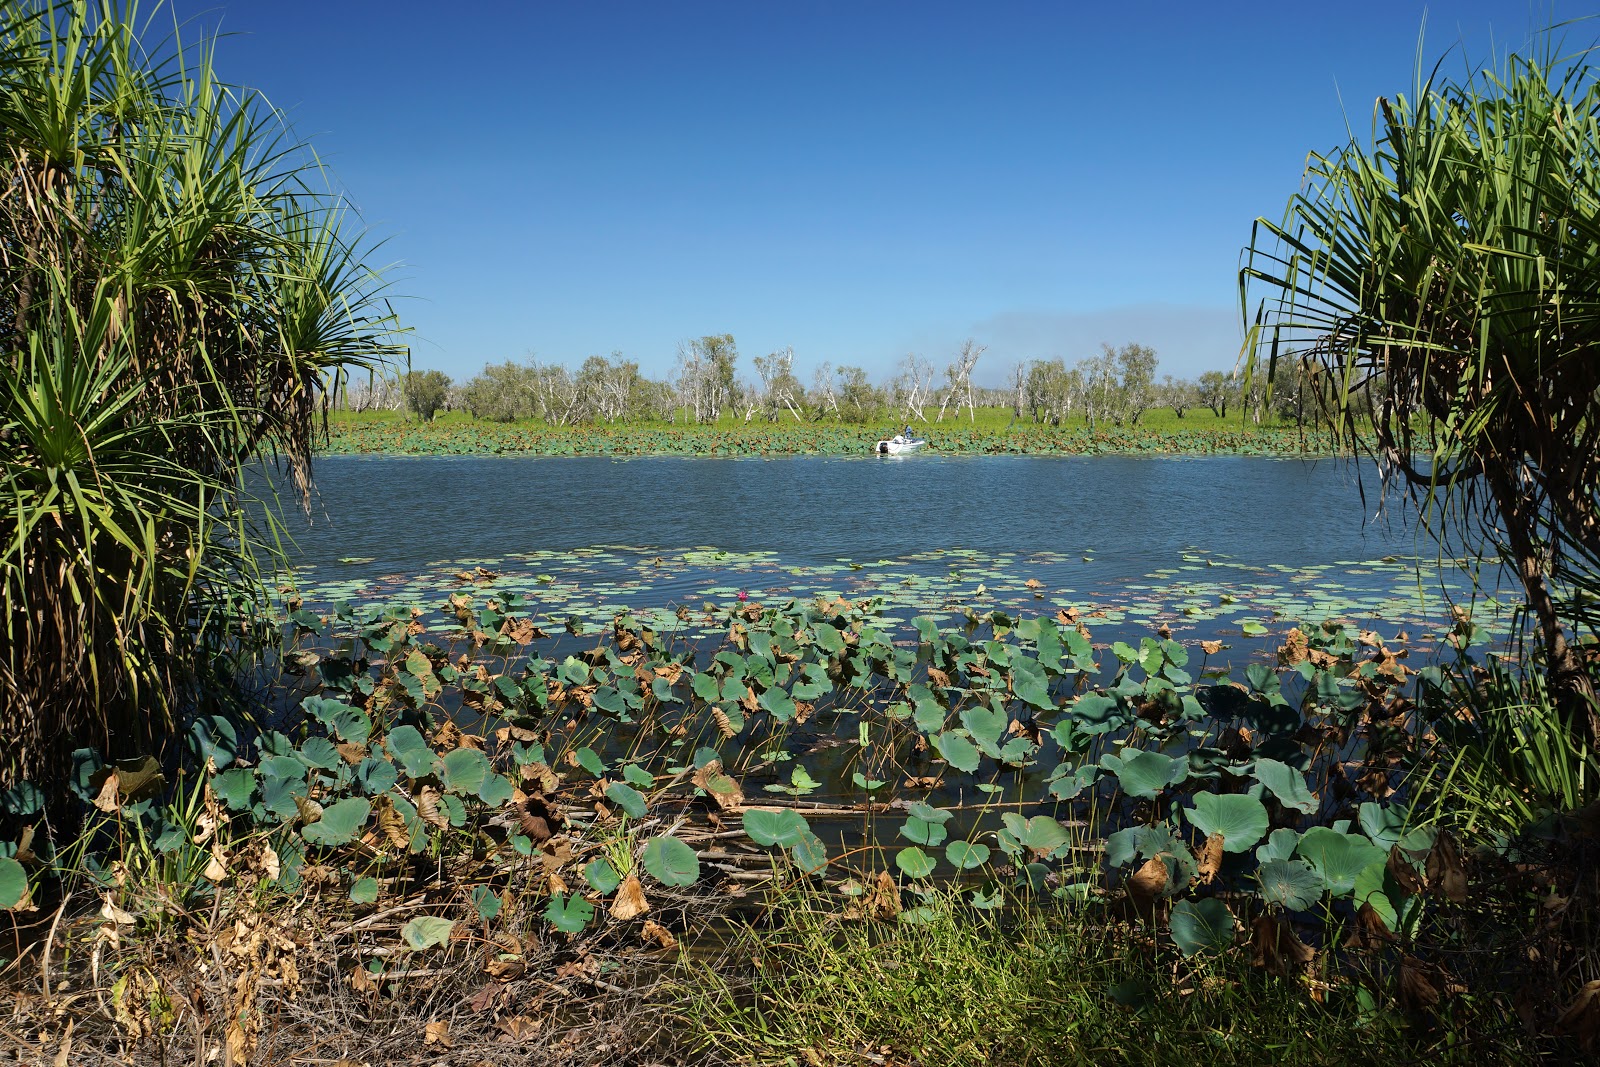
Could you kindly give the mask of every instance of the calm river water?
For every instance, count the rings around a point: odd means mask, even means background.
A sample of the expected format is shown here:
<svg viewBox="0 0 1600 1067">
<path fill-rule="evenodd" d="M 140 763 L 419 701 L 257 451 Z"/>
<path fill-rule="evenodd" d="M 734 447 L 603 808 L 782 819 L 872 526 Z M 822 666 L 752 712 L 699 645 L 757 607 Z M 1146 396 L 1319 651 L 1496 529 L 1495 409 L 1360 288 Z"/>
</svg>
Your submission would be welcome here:
<svg viewBox="0 0 1600 1067">
<path fill-rule="evenodd" d="M 1158 617 L 1180 630 L 1220 629 L 1240 619 L 1343 617 L 1397 621 L 1443 614 L 1434 549 L 1398 518 L 1377 516 L 1374 473 L 1344 461 L 1221 457 L 924 457 L 901 458 L 641 459 L 508 457 L 329 457 L 319 461 L 313 513 L 287 515 L 303 587 L 327 600 L 438 602 L 464 571 L 483 566 L 551 612 L 602 614 L 620 607 L 649 608 L 747 595 L 882 594 L 891 606 L 929 614 L 963 601 L 1026 610 L 1093 604 L 1129 611 L 1131 623 Z M 1452 597 L 1471 587 L 1453 567 L 1444 571 Z"/>
<path fill-rule="evenodd" d="M 433 560 L 486 559 L 537 549 L 566 550 L 601 544 L 678 548 L 703 545 L 739 552 L 766 551 L 802 563 L 903 557 L 932 549 L 963 548 L 987 554 L 1043 551 L 1093 557 L 1092 578 L 1132 577 L 1175 562 L 1189 548 L 1230 553 L 1244 563 L 1294 565 L 1413 552 L 1418 546 L 1399 522 L 1371 521 L 1372 504 L 1360 499 L 1356 468 L 1348 462 L 1241 457 L 1171 458 L 1105 457 L 916 457 L 877 459 L 798 457 L 757 460 L 680 458 L 330 457 L 317 461 L 317 496 L 310 521 L 290 516 L 301 561 L 321 565 L 346 557 L 371 557 L 389 571 L 417 570 Z"/>
</svg>

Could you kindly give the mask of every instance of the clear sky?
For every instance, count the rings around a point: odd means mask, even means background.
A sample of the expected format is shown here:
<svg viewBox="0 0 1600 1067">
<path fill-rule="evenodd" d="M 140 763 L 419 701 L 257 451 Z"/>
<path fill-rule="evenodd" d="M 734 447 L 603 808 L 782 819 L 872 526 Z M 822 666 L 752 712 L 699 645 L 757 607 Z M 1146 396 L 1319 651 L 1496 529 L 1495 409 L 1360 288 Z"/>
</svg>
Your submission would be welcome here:
<svg viewBox="0 0 1600 1067">
<path fill-rule="evenodd" d="M 990 346 L 977 377 L 997 383 L 1011 362 L 1058 355 L 1074 360 L 1106 342 L 1154 345 L 1168 374 L 1232 366 L 1239 340 L 1235 270 L 1254 217 L 1280 215 L 1308 154 L 1370 130 L 1374 98 L 1409 89 L 1424 15 L 1429 62 L 1450 49 L 1454 72 L 1521 45 L 1553 16 L 1547 0 L 1349 0 L 1333 4 L 1268 3 L 732 2 L 492 2 L 481 0 L 174 0 L 188 31 L 222 29 L 217 66 L 226 79 L 262 90 L 331 166 L 383 249 L 417 364 L 465 379 L 487 362 L 536 356 L 567 363 L 618 349 L 654 377 L 667 373 L 679 340 L 729 331 L 746 358 L 792 344 L 803 379 L 822 360 L 863 365 L 880 377 L 909 350 L 944 363 L 969 335 Z M 1559 0 L 1552 13 L 1563 20 L 1590 12 Z M 1574 44 L 1600 36 L 1593 23 L 1570 31 Z"/>
</svg>

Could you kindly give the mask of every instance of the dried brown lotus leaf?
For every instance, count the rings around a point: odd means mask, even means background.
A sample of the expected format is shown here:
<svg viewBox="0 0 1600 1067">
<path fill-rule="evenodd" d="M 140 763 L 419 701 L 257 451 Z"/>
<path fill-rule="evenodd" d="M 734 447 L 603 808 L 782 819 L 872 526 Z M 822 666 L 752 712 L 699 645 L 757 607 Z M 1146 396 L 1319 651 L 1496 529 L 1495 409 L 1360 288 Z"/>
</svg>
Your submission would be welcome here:
<svg viewBox="0 0 1600 1067">
<path fill-rule="evenodd" d="M 609 911 L 612 918 L 621 921 L 627 921 L 645 913 L 650 909 L 644 894 L 641 883 L 636 874 L 630 872 L 624 879 L 618 889 Z"/>
<path fill-rule="evenodd" d="M 1214 881 L 1221 868 L 1224 852 L 1224 836 L 1220 833 L 1210 834 L 1197 854 L 1197 878 L 1202 885 L 1209 885 Z"/>
<path fill-rule="evenodd" d="M 1440 890 L 1446 898 L 1455 903 L 1463 903 L 1467 898 L 1468 879 L 1462 860 L 1453 839 L 1447 834 L 1440 834 L 1426 860 L 1426 870 L 1429 883 Z"/>
<path fill-rule="evenodd" d="M 1152 857 L 1128 878 L 1127 887 L 1130 898 L 1142 908 L 1148 908 L 1165 893 L 1169 883 L 1169 873 L 1166 863 L 1158 857 Z"/>
<path fill-rule="evenodd" d="M 646 920 L 641 930 L 641 938 L 648 943 L 653 943 L 666 950 L 677 948 L 678 942 L 674 935 L 666 928 L 653 920 Z"/>
<path fill-rule="evenodd" d="M 440 829 L 446 829 L 449 825 L 449 819 L 440 809 L 439 805 L 442 797 L 441 791 L 432 786 L 424 786 L 417 795 L 417 802 L 418 816 L 425 822 Z"/>
<path fill-rule="evenodd" d="M 692 777 L 693 784 L 704 791 L 721 810 L 739 811 L 744 803 L 744 797 L 737 781 L 725 774 L 720 760 L 712 760 L 695 772 Z"/>
<path fill-rule="evenodd" d="M 408 849 L 411 842 L 411 836 L 405 822 L 404 816 L 398 811 L 390 797 L 386 794 L 375 798 L 373 806 L 379 833 L 389 846 L 396 849 Z"/>
<path fill-rule="evenodd" d="M 1301 941 L 1287 921 L 1276 915 L 1262 914 L 1252 922 L 1252 964 L 1278 976 L 1288 977 L 1302 973 L 1307 969 L 1315 956 L 1315 950 Z"/>
</svg>

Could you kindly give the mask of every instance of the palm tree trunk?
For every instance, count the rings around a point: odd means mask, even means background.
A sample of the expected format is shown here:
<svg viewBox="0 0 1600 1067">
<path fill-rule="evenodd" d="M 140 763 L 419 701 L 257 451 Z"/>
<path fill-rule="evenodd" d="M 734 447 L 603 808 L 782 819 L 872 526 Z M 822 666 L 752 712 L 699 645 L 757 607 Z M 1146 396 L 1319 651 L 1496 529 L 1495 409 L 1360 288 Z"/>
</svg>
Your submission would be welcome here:
<svg viewBox="0 0 1600 1067">
<path fill-rule="evenodd" d="M 1539 627 L 1552 687 L 1572 729 L 1592 745 L 1600 742 L 1600 708 L 1594 684 L 1579 655 L 1567 639 L 1546 574 L 1544 554 L 1534 539 L 1535 522 L 1528 503 L 1504 469 L 1486 465 L 1485 479 L 1494 498 L 1528 607 Z"/>
</svg>

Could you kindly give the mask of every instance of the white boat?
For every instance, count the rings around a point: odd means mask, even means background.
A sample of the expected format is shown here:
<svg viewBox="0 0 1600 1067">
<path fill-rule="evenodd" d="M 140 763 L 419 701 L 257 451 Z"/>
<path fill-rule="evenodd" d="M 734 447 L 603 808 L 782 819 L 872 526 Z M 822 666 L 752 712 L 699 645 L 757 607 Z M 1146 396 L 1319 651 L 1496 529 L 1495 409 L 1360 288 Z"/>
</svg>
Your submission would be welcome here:
<svg viewBox="0 0 1600 1067">
<path fill-rule="evenodd" d="M 896 434 L 894 437 L 877 441 L 874 447 L 875 453 L 882 455 L 903 455 L 912 453 L 927 444 L 927 440 L 912 438 L 905 434 Z"/>
</svg>

